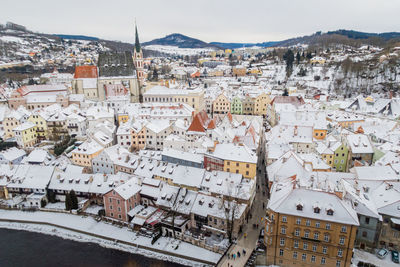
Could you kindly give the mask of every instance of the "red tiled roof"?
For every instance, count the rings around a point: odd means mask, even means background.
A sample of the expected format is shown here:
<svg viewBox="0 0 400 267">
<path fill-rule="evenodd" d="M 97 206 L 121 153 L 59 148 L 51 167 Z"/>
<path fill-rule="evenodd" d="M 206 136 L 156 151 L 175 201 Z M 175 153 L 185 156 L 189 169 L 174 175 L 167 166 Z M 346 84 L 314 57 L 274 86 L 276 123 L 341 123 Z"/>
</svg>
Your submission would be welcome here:
<svg viewBox="0 0 400 267">
<path fill-rule="evenodd" d="M 227 115 L 230 122 L 232 122 L 232 118 L 233 120 L 232 115 L 229 111 L 227 114 Z"/>
<path fill-rule="evenodd" d="M 74 79 L 75 78 L 96 78 L 98 77 L 98 73 L 97 68 L 96 66 L 77 66 L 75 69 Z"/>
<path fill-rule="evenodd" d="M 203 132 L 205 132 L 205 129 L 208 124 L 210 119 L 208 117 L 207 113 L 203 110 L 195 115 L 190 126 L 189 125 L 188 131 Z"/>
<path fill-rule="evenodd" d="M 215 129 L 216 127 L 215 118 L 211 120 L 207 127 L 207 129 Z"/>
</svg>

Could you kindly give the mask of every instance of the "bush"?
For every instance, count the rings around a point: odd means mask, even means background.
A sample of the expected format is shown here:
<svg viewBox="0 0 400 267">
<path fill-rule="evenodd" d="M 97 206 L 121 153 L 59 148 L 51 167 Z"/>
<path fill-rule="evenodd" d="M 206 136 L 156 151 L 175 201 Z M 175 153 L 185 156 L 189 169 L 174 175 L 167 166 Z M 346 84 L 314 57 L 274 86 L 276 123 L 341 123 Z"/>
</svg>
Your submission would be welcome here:
<svg viewBox="0 0 400 267">
<path fill-rule="evenodd" d="M 105 209 L 100 209 L 98 212 L 98 216 L 102 217 L 105 216 Z"/>
<path fill-rule="evenodd" d="M 47 203 L 45 199 L 42 199 L 41 202 L 41 208 L 44 208 L 45 207 Z"/>
<path fill-rule="evenodd" d="M 69 137 L 71 136 L 66 136 L 66 138 L 62 141 L 54 146 L 54 154 L 57 156 L 61 155 L 67 148 L 76 142 L 76 139 Z"/>
</svg>

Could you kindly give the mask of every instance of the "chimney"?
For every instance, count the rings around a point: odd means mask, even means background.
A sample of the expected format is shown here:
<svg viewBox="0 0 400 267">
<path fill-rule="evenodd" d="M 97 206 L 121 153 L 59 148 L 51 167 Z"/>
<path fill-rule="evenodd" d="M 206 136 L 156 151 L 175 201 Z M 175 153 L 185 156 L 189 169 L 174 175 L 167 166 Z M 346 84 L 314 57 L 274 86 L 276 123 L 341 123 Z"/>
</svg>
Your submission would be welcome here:
<svg viewBox="0 0 400 267">
<path fill-rule="evenodd" d="M 390 90 L 389 93 L 389 98 L 392 99 L 394 94 L 393 90 Z"/>
<path fill-rule="evenodd" d="M 297 136 L 298 134 L 298 130 L 297 126 L 298 125 L 294 126 L 294 136 Z"/>
</svg>

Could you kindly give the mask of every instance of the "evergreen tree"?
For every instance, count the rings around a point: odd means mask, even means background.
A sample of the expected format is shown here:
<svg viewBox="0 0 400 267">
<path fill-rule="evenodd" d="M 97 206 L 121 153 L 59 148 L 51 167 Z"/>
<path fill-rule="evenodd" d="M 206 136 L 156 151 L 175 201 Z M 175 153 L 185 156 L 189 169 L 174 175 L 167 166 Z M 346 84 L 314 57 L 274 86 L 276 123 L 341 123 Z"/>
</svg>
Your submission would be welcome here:
<svg viewBox="0 0 400 267">
<path fill-rule="evenodd" d="M 289 94 L 287 89 L 285 88 L 283 93 L 282 96 L 288 96 Z"/>
<path fill-rule="evenodd" d="M 78 209 L 78 200 L 76 195 L 74 191 L 75 190 L 71 190 L 69 196 L 70 196 L 71 204 L 71 208 L 75 210 Z"/>
<path fill-rule="evenodd" d="M 69 193 L 66 193 L 65 198 L 65 209 L 69 211 L 72 209 L 72 203 L 71 198 Z"/>
<path fill-rule="evenodd" d="M 286 62 L 286 74 L 288 78 L 291 74 L 292 74 L 294 58 L 294 54 L 292 50 L 290 48 L 283 56 L 283 58 Z"/>
<path fill-rule="evenodd" d="M 301 57 L 299 51 L 298 51 L 296 55 L 296 60 L 298 65 L 300 62 Z"/>
<path fill-rule="evenodd" d="M 152 76 L 153 81 L 158 81 L 159 77 L 158 79 L 158 75 L 157 68 L 154 68 L 153 73 L 153 78 Z"/>
<path fill-rule="evenodd" d="M 310 53 L 308 50 L 306 57 L 309 59 L 313 58 L 312 57 L 311 51 Z"/>
</svg>

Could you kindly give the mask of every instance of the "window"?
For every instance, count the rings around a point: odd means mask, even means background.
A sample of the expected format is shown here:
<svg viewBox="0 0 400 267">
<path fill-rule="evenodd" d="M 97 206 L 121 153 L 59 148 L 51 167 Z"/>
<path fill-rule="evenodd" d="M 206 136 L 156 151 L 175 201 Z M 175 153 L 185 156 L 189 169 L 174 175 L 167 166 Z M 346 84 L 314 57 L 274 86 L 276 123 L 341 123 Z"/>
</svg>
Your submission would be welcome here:
<svg viewBox="0 0 400 267">
<path fill-rule="evenodd" d="M 293 252 L 293 258 L 296 259 L 297 259 L 297 252 L 295 252 L 297 251 Z"/>
<path fill-rule="evenodd" d="M 316 207 L 315 209 L 314 207 L 314 213 L 320 213 L 320 208 Z"/>
<path fill-rule="evenodd" d="M 299 205 L 296 206 L 297 210 L 302 211 L 303 210 L 303 206 L 299 204 Z"/>
<path fill-rule="evenodd" d="M 306 226 L 310 226 L 311 223 L 310 220 L 306 220 Z"/>
<path fill-rule="evenodd" d="M 363 231 L 362 235 L 363 237 L 367 237 L 367 235 L 368 235 L 366 231 Z"/>
<path fill-rule="evenodd" d="M 298 240 L 294 240 L 294 248 L 298 248 L 299 246 L 299 241 Z"/>
<path fill-rule="evenodd" d="M 282 217 L 282 222 L 287 222 L 287 217 L 285 216 Z"/>
<path fill-rule="evenodd" d="M 320 222 L 316 222 L 315 225 L 316 228 L 319 228 L 320 226 Z"/>
<path fill-rule="evenodd" d="M 341 265 L 341 261 L 339 260 L 337 260 L 336 265 L 336 267 L 340 267 Z"/>
<path fill-rule="evenodd" d="M 326 263 L 326 259 L 327 258 L 323 257 L 321 259 L 321 265 L 324 265 Z"/>
<path fill-rule="evenodd" d="M 285 239 L 284 238 L 280 238 L 280 246 L 284 246 L 285 244 Z"/>
<path fill-rule="evenodd" d="M 340 245 L 344 245 L 345 241 L 345 237 L 340 237 L 339 243 Z"/>
<path fill-rule="evenodd" d="M 324 246 L 322 252 L 323 254 L 327 254 L 327 248 L 328 247 Z"/>
<path fill-rule="evenodd" d="M 319 239 L 319 234 L 320 233 L 316 232 L 314 234 L 314 239 L 317 240 Z"/>
<path fill-rule="evenodd" d="M 309 243 L 305 242 L 303 244 L 303 249 L 306 250 L 308 249 L 308 244 Z"/>
<path fill-rule="evenodd" d="M 315 263 L 316 259 L 316 258 L 313 254 L 311 257 L 311 262 Z"/>
<path fill-rule="evenodd" d="M 369 224 L 370 218 L 368 217 L 365 218 L 365 223 L 368 224 Z"/>
<path fill-rule="evenodd" d="M 109 198 L 109 202 L 112 203 L 112 198 Z"/>
<path fill-rule="evenodd" d="M 299 225 L 301 224 L 301 219 L 299 218 L 296 219 L 296 224 Z"/>
<path fill-rule="evenodd" d="M 327 215 L 333 215 L 333 210 L 332 209 L 328 209 L 327 211 Z"/>
<path fill-rule="evenodd" d="M 281 227 L 281 234 L 286 234 L 286 228 L 285 227 Z"/>
<path fill-rule="evenodd" d="M 313 252 L 316 252 L 317 250 L 317 245 L 315 244 L 313 244 L 312 249 Z"/>
<path fill-rule="evenodd" d="M 328 222 L 326 225 L 326 230 L 330 230 L 331 226 Z"/>
<path fill-rule="evenodd" d="M 343 250 L 342 249 L 338 249 L 338 254 L 337 255 L 338 257 L 342 257 L 343 255 Z"/>
<path fill-rule="evenodd" d="M 306 261 L 307 256 L 306 255 L 304 252 L 302 255 L 302 261 Z"/>
<path fill-rule="evenodd" d="M 298 229 L 295 229 L 295 236 L 299 236 L 300 234 L 300 229 L 296 228 Z"/>
<path fill-rule="evenodd" d="M 309 232 L 307 229 L 304 233 L 304 237 L 307 238 L 309 238 Z"/>
<path fill-rule="evenodd" d="M 279 254 L 281 256 L 283 256 L 284 250 L 282 249 L 280 249 Z"/>
<path fill-rule="evenodd" d="M 325 242 L 329 242 L 329 234 L 324 234 L 324 240 Z"/>
<path fill-rule="evenodd" d="M 111 205 L 109 207 L 111 211 L 113 208 L 113 206 Z"/>
<path fill-rule="evenodd" d="M 341 231 L 341 232 L 346 233 L 347 231 L 347 227 L 346 226 L 342 226 Z"/>
</svg>

